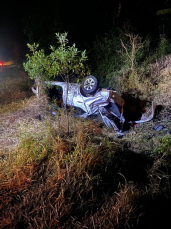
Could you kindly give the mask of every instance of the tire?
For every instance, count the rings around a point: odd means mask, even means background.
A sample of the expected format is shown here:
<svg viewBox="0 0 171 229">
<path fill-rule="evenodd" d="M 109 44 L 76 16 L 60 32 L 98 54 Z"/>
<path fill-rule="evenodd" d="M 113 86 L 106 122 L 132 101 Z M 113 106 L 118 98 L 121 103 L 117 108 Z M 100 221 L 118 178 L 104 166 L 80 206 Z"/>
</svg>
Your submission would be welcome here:
<svg viewBox="0 0 171 229">
<path fill-rule="evenodd" d="M 97 91 L 98 87 L 98 82 L 96 78 L 96 77 L 93 76 L 89 76 L 85 78 L 82 83 L 82 86 L 81 86 L 84 93 L 89 94 L 93 94 Z"/>
</svg>

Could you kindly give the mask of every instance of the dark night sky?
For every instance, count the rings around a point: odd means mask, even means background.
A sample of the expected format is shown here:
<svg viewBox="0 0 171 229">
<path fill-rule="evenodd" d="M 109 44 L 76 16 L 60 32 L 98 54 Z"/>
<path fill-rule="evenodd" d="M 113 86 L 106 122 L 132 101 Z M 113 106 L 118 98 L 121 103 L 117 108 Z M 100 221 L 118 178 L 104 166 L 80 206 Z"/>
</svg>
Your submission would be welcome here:
<svg viewBox="0 0 171 229">
<path fill-rule="evenodd" d="M 149 33 L 155 33 L 156 19 L 157 21 L 156 11 L 165 8 L 171 8 L 171 0 L 164 0 L 160 3 L 156 3 L 156 0 L 101 0 L 84 0 L 80 1 L 76 0 L 75 1 L 63 0 L 31 0 L 26 2 L 15 1 L 11 2 L 4 1 L 1 6 L 0 23 L 0 59 L 7 59 L 11 57 L 14 58 L 18 50 L 25 52 L 27 37 L 24 33 L 25 26 L 32 28 L 30 25 L 34 24 L 35 30 L 33 33 L 37 39 L 50 39 L 49 33 L 54 32 L 54 33 L 58 32 L 59 24 L 62 24 L 63 29 L 71 34 L 71 40 L 77 44 L 78 43 L 85 45 L 92 42 L 97 34 L 102 34 L 113 26 L 120 26 L 125 20 L 130 20 L 131 24 L 137 28 L 138 33 L 145 35 Z M 121 6 L 119 15 L 118 16 L 119 4 Z M 37 27 L 40 31 L 36 31 Z"/>
</svg>

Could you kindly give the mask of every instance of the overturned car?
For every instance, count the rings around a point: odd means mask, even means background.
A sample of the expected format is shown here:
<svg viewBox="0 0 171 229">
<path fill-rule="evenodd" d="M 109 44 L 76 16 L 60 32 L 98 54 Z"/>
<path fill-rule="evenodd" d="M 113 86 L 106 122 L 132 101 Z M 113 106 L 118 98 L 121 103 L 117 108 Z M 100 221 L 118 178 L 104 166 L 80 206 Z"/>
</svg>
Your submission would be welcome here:
<svg viewBox="0 0 171 229">
<path fill-rule="evenodd" d="M 139 109 L 137 119 L 136 121 L 136 115 L 134 115 L 137 105 L 134 105 L 133 110 L 128 104 L 128 100 L 123 97 L 118 95 L 116 91 L 110 88 L 99 88 L 97 79 L 93 76 L 89 76 L 84 79 L 82 84 L 71 83 L 67 84 L 68 83 L 55 81 L 46 82 L 44 83 L 51 85 L 55 87 L 55 89 L 53 93 L 58 100 L 62 99 L 64 105 L 71 106 L 75 108 L 80 111 L 80 112 L 75 115 L 85 118 L 91 117 L 94 118 L 100 118 L 103 123 L 109 128 L 111 128 L 121 133 L 123 132 L 123 123 L 131 123 L 136 124 L 146 122 L 151 120 L 154 116 L 155 106 L 151 101 L 150 112 L 143 108 L 144 109 Z M 39 87 L 31 87 L 34 94 L 38 95 L 39 91 Z"/>
</svg>

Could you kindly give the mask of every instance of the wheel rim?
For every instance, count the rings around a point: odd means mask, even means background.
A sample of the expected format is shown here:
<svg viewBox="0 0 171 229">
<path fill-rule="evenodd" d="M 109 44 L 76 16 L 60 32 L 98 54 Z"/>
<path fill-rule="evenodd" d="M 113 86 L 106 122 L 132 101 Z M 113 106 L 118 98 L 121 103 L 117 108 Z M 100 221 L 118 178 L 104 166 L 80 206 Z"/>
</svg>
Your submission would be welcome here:
<svg viewBox="0 0 171 229">
<path fill-rule="evenodd" d="M 89 79 L 86 79 L 84 83 L 84 87 L 86 90 L 90 90 L 93 89 L 93 88 L 95 84 L 94 80 L 91 78 L 87 78 Z"/>
</svg>

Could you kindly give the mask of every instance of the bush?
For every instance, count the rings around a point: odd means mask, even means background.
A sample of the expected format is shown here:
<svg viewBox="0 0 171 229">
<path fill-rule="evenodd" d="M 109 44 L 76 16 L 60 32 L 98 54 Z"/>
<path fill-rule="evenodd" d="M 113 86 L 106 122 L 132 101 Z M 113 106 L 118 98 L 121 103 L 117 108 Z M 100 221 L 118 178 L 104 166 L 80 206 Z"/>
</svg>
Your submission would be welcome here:
<svg viewBox="0 0 171 229">
<path fill-rule="evenodd" d="M 30 75 L 31 79 L 36 79 L 41 88 L 43 86 L 39 83 L 48 80 L 53 80 L 56 76 L 60 75 L 67 84 L 68 84 L 70 79 L 72 78 L 76 75 L 82 76 L 86 74 L 90 74 L 87 66 L 85 62 L 87 60 L 86 51 L 86 50 L 82 51 L 82 52 L 77 49 L 75 44 L 71 45 L 73 46 L 68 46 L 67 32 L 62 34 L 56 33 L 56 37 L 58 41 L 58 47 L 50 46 L 51 53 L 48 55 L 45 54 L 44 50 L 39 50 L 39 44 L 34 44 L 32 45 L 28 44 L 28 46 L 31 52 L 31 55 L 27 54 L 27 60 L 24 64 L 24 68 L 26 72 Z"/>
<path fill-rule="evenodd" d="M 154 41 L 148 36 L 144 39 L 137 35 L 127 30 L 115 28 L 115 29 L 106 33 L 104 38 L 99 38 L 95 41 L 94 45 L 93 64 L 94 73 L 99 79 L 101 86 L 106 87 L 110 86 L 115 89 L 119 92 L 128 91 L 133 91 L 139 94 L 145 94 L 145 98 L 149 97 L 153 93 L 155 89 L 153 86 L 155 86 L 151 69 L 152 64 L 171 51 L 170 44 L 169 40 L 165 36 L 161 35 L 159 39 Z"/>
<path fill-rule="evenodd" d="M 106 33 L 104 38 L 100 38 L 98 37 L 94 43 L 93 53 L 91 58 L 92 60 L 91 64 L 94 72 L 93 74 L 97 76 L 100 82 L 100 85 L 104 87 L 110 86 L 113 87 L 112 83 L 110 83 L 110 81 L 113 75 L 113 73 L 119 71 L 123 63 L 123 59 L 121 54 L 120 56 L 121 50 L 120 39 L 123 35 L 123 32 L 118 28 L 116 28 L 116 29 L 107 33 Z"/>
</svg>

